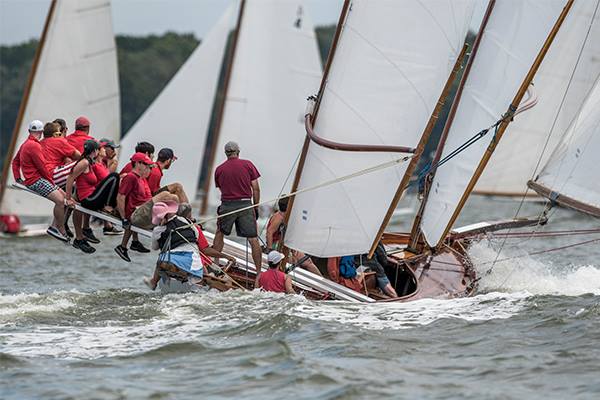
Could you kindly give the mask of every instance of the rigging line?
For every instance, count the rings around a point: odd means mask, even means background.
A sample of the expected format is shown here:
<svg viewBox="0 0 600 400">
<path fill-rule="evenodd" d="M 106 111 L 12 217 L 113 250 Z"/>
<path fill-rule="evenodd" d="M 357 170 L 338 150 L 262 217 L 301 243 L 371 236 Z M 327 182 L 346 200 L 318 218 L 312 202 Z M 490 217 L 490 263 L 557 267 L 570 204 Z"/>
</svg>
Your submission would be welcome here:
<svg viewBox="0 0 600 400">
<path fill-rule="evenodd" d="M 307 188 L 301 189 L 278 198 L 268 200 L 242 208 L 226 213 L 205 219 L 197 223 L 197 224 L 201 225 L 207 222 L 213 221 L 223 217 L 239 213 L 248 210 L 253 209 L 259 206 L 277 201 L 281 199 L 312 191 L 335 184 L 347 181 L 348 180 L 375 172 L 392 167 L 405 162 L 413 158 L 415 154 L 411 154 L 407 156 L 389 161 L 367 168 L 357 171 L 353 173 L 318 184 Z M 182 229 L 195 224 L 192 224 L 180 227 Z"/>
</svg>

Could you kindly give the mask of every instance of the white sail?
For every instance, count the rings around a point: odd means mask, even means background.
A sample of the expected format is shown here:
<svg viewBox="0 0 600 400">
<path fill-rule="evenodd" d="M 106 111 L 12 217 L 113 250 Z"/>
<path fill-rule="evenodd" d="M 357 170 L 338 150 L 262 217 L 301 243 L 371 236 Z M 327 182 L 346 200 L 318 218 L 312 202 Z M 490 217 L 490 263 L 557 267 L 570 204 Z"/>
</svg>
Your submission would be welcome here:
<svg viewBox="0 0 600 400">
<path fill-rule="evenodd" d="M 532 0 L 497 0 L 484 32 L 453 121 L 442 156 L 442 158 L 460 146 L 479 131 L 492 125 L 506 112 L 541 48 L 566 3 L 566 0 L 548 0 L 543 2 Z M 451 219 L 468 184 L 494 135 L 492 130 L 486 137 L 460 153 L 437 170 L 425 208 L 421 228 L 428 243 L 433 247 L 439 243 Z M 537 111 L 535 107 L 527 113 L 533 113 Z"/>
<path fill-rule="evenodd" d="M 98 138 L 105 137 L 118 140 L 120 133 L 120 107 L 116 47 L 112 25 L 110 1 L 104 0 L 58 0 L 52 17 L 49 23 L 46 39 L 42 49 L 36 74 L 33 79 L 29 98 L 19 130 L 15 153 L 28 136 L 27 127 L 30 121 L 36 119 L 46 122 L 59 118 L 65 119 L 71 131 L 76 118 L 81 115 L 87 116 L 91 122 L 91 135 Z M 0 212 L 4 214 L 16 214 L 20 216 L 51 216 L 52 209 L 44 200 L 10 187 L 14 181 L 11 170 L 2 202 Z"/>
<path fill-rule="evenodd" d="M 232 28 L 235 7 L 231 5 L 163 90 L 127 133 L 121 143 L 120 168 L 128 163 L 137 143 L 145 140 L 155 146 L 156 152 L 165 147 L 172 148 L 178 159 L 169 170 L 166 183 L 179 181 L 192 199 L 196 193 L 211 115 L 228 34 Z"/>
<path fill-rule="evenodd" d="M 579 1 L 574 4 L 534 79 L 535 91 L 539 99 L 534 112 L 526 112 L 516 117 L 496 149 L 487 167 L 478 182 L 474 193 L 522 196 L 527 191 L 526 182 L 533 177 L 535 170 L 544 164 L 581 107 L 600 73 L 600 41 L 593 39 L 600 37 L 600 11 L 598 7 L 600 0 Z"/>
<path fill-rule="evenodd" d="M 471 1 L 361 1 L 355 0 L 352 4 L 344 22 L 319 109 L 314 128 L 315 134 L 327 140 L 350 144 L 377 144 L 416 147 L 463 45 L 473 9 Z M 301 194 L 296 196 L 286 234 L 286 245 L 315 256 L 326 257 L 368 252 L 409 163 L 399 165 Z M 398 153 L 376 153 L 336 151 L 310 143 L 298 189 L 302 190 L 407 155 Z"/>
<path fill-rule="evenodd" d="M 260 183 L 262 200 L 274 199 L 283 190 L 288 191 L 293 181 L 293 169 L 304 139 L 303 114 L 307 97 L 317 91 L 321 74 L 321 64 L 314 29 L 301 0 L 248 0 L 245 6 L 226 100 L 221 129 L 215 151 L 214 169 L 225 160 L 224 144 L 230 141 L 238 142 L 241 150 L 240 157 L 251 160 L 261 173 Z M 209 177 L 210 181 L 208 197 L 208 204 L 213 206 L 220 203 L 220 192 L 214 187 L 214 175 Z M 291 175 L 285 187 L 286 178 Z"/>
<path fill-rule="evenodd" d="M 583 207 L 574 207 L 584 211 L 587 206 L 595 208 L 596 216 L 600 209 L 600 181 L 598 177 L 598 153 L 600 149 L 600 79 L 598 79 L 591 94 L 587 99 L 583 107 L 564 137 L 551 156 L 536 180 L 537 184 L 553 192 L 552 197 L 558 195 L 567 197 L 576 202 L 582 203 Z"/>
</svg>

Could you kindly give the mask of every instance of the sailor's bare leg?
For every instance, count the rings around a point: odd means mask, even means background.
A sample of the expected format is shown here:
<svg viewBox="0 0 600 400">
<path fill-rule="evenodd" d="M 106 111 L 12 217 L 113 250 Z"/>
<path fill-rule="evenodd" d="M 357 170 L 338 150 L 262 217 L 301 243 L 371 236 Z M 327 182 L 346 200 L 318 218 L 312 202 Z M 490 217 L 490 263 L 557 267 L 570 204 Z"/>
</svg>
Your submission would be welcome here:
<svg viewBox="0 0 600 400">
<path fill-rule="evenodd" d="M 90 217 L 92 217 L 88 214 L 84 214 L 83 217 L 83 221 L 82 225 L 83 229 L 89 229 L 90 227 Z"/>
<path fill-rule="evenodd" d="M 261 248 L 257 237 L 253 237 L 255 238 L 248 238 L 249 243 L 251 247 L 252 257 L 255 266 L 259 271 L 262 265 L 262 250 Z"/>
<path fill-rule="evenodd" d="M 216 250 L 220 252 L 221 252 L 224 246 L 224 236 L 223 234 L 219 229 L 215 234 L 212 247 Z"/>
<path fill-rule="evenodd" d="M 47 198 L 55 203 L 53 211 L 53 220 L 52 225 L 59 230 L 61 234 L 66 235 L 64 226 L 65 216 L 65 206 L 64 202 L 65 196 L 64 192 L 60 189 L 58 189 L 49 194 Z"/>
<path fill-rule="evenodd" d="M 122 240 L 121 245 L 123 248 L 127 249 L 127 247 L 129 240 L 132 235 L 132 231 L 129 229 L 125 229 L 124 232 Z M 137 235 L 137 233 L 133 233 L 133 240 L 136 241 L 138 240 Z"/>
<path fill-rule="evenodd" d="M 313 262 L 311 258 L 310 257 L 300 264 L 300 267 L 309 271 L 310 272 L 319 276 L 323 276 L 322 275 L 320 271 Z M 291 262 L 294 263 L 299 262 L 297 261 L 301 259 L 306 256 L 303 252 L 292 251 L 292 255 Z"/>
<path fill-rule="evenodd" d="M 82 229 L 83 221 L 84 217 L 82 213 L 79 211 L 75 210 L 73 213 L 73 221 L 75 232 L 75 239 L 80 240 L 84 239 Z"/>
</svg>

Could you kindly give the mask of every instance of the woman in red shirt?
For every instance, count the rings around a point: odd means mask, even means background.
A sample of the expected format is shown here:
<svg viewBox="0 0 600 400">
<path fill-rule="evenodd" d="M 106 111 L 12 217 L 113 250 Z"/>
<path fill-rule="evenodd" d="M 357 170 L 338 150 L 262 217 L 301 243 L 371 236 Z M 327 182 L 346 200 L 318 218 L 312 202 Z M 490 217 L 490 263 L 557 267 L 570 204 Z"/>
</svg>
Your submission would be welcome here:
<svg viewBox="0 0 600 400">
<path fill-rule="evenodd" d="M 67 199 L 71 197 L 72 190 L 74 183 L 77 190 L 77 197 L 83 207 L 94 211 L 101 210 L 108 206 L 113 208 L 116 207 L 116 197 L 118 192 L 119 182 L 119 177 L 117 173 L 105 174 L 103 169 L 97 167 L 96 159 L 99 157 L 99 144 L 94 140 L 87 140 L 84 144 L 84 151 L 80 159 L 74 167 L 67 181 Z M 97 243 L 101 242 L 95 236 L 89 225 L 89 215 L 85 215 L 75 210 L 73 219 L 75 230 L 75 239 L 72 245 L 86 253 L 92 253 L 96 250 L 87 242 Z"/>
</svg>

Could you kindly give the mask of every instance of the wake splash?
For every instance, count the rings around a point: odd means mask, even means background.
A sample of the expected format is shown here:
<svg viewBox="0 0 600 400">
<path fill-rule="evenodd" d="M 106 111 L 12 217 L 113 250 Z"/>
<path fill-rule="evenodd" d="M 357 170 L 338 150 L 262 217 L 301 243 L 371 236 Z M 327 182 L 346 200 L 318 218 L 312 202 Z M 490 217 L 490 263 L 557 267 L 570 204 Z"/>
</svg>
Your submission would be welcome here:
<svg viewBox="0 0 600 400">
<path fill-rule="evenodd" d="M 535 295 L 549 295 L 578 296 L 586 294 L 600 295 L 600 268 L 592 265 L 577 266 L 573 265 L 560 265 L 546 264 L 528 255 L 523 251 L 513 248 L 506 248 L 502 250 L 495 265 L 489 274 L 487 273 L 492 265 L 491 261 L 496 258 L 497 252 L 489 241 L 483 240 L 470 247 L 468 252 L 481 279 L 479 283 L 479 290 L 483 292 L 505 292 L 509 293 L 526 292 Z"/>
</svg>

